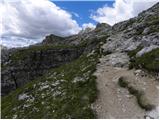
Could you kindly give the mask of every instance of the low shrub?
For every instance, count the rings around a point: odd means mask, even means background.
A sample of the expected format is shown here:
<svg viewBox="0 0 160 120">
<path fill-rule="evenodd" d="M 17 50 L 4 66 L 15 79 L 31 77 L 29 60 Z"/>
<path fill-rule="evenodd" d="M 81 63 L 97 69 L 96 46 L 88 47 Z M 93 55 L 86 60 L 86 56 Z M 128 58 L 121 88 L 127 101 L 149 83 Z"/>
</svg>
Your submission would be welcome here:
<svg viewBox="0 0 160 120">
<path fill-rule="evenodd" d="M 145 69 L 149 72 L 158 73 L 159 71 L 159 48 L 154 49 L 151 51 L 142 55 L 143 56 L 137 57 L 136 56 L 137 52 L 141 50 L 143 48 L 138 48 L 132 51 L 128 52 L 128 56 L 129 54 L 130 60 L 129 69 L 136 68 L 136 69 L 141 68 Z"/>
<path fill-rule="evenodd" d="M 121 87 L 125 87 L 124 88 L 128 86 L 129 82 L 127 81 L 125 77 L 123 77 L 123 76 L 119 78 L 118 83 Z"/>
</svg>

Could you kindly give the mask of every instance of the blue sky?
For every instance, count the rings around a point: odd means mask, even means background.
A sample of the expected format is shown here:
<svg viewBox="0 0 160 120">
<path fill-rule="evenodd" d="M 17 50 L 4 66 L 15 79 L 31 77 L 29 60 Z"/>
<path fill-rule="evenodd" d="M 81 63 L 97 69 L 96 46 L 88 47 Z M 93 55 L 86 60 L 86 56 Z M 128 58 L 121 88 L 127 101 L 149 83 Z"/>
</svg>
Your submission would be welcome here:
<svg viewBox="0 0 160 120">
<path fill-rule="evenodd" d="M 55 2 L 51 1 L 54 3 L 58 6 L 67 11 L 71 12 L 73 15 L 73 19 L 75 19 L 81 27 L 83 25 L 81 24 L 87 23 L 91 23 L 95 24 L 98 23 L 94 20 L 90 18 L 91 13 L 97 10 L 97 9 L 102 7 L 106 5 L 109 7 L 112 7 L 114 2 L 115 1 L 53 1 Z M 74 15 L 75 13 L 79 15 L 78 16 Z"/>
</svg>

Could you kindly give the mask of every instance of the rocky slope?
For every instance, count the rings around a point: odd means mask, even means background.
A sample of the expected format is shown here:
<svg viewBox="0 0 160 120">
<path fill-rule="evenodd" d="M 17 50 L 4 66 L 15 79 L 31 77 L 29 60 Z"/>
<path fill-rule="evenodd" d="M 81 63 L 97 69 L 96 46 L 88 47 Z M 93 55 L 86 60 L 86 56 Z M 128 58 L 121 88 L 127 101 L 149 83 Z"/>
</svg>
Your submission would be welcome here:
<svg viewBox="0 0 160 120">
<path fill-rule="evenodd" d="M 29 47 L 9 50 L 6 49 L 2 50 L 2 78 L 1 82 L 2 90 L 2 111 L 2 118 L 145 118 L 158 118 L 157 110 L 158 104 L 158 96 L 157 75 L 159 71 L 158 65 L 159 63 L 159 30 L 158 26 L 159 22 L 159 3 L 141 13 L 136 17 L 111 26 L 107 24 L 98 24 L 94 30 L 88 30 L 81 32 L 77 35 L 63 38 L 54 35 L 50 35 L 45 38 L 43 42 Z M 122 80 L 119 78 L 127 78 Z"/>
<path fill-rule="evenodd" d="M 34 79 L 39 76 L 42 76 L 48 69 L 56 67 L 68 62 L 69 62 L 77 58 L 81 55 L 83 50 L 76 48 L 63 48 L 57 49 L 53 47 L 54 48 L 47 48 L 45 51 L 45 48 L 41 46 L 35 46 L 37 47 L 26 49 L 22 49 L 12 53 L 10 57 L 9 58 L 10 61 L 6 64 L 2 64 L 2 81 L 1 79 L 2 85 L 2 95 L 4 95 L 15 89 L 24 85 L 30 81 Z M 36 50 L 31 50 L 31 49 L 35 49 Z"/>
</svg>

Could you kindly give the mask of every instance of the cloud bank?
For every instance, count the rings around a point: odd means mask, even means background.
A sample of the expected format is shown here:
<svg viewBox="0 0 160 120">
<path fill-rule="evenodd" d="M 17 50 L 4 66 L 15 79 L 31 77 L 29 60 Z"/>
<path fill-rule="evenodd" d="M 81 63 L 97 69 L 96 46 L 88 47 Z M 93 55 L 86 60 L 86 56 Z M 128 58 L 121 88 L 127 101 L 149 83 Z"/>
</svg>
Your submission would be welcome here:
<svg viewBox="0 0 160 120">
<path fill-rule="evenodd" d="M 155 3 L 159 1 L 157 0 L 115 0 L 115 2 L 112 7 L 107 6 L 107 4 L 103 7 L 102 8 L 98 8 L 94 13 L 92 13 L 90 17 L 94 20 L 100 23 L 107 23 L 111 25 L 115 25 L 114 24 L 127 19 L 137 16 L 138 14 L 139 13 L 155 4 Z"/>
<path fill-rule="evenodd" d="M 72 19 L 72 14 L 64 10 L 57 6 L 53 3 L 48 0 L 16 0 L 10 1 L 12 0 L 1 1 L 0 3 L 0 14 L 3 18 L 0 20 L 2 44 L 7 46 L 10 47 L 14 46 L 15 47 L 25 46 L 31 44 L 41 41 L 44 38 L 41 38 L 45 36 L 48 34 L 53 34 L 61 36 L 66 36 L 78 33 L 81 29 L 76 21 Z"/>
</svg>

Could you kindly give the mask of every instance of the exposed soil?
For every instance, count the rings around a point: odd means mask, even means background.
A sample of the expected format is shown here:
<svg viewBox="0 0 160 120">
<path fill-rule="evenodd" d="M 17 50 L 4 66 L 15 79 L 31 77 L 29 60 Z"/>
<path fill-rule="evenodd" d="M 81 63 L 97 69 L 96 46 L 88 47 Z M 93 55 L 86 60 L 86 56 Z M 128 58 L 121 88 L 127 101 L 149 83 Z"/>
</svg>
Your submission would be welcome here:
<svg viewBox="0 0 160 120">
<path fill-rule="evenodd" d="M 97 118 L 102 119 L 134 119 L 142 119 L 146 117 L 147 116 L 150 118 L 158 118 L 158 104 L 159 92 L 158 94 L 159 89 L 158 85 L 158 81 L 154 78 L 148 75 L 143 76 L 139 74 L 135 74 L 135 70 L 128 70 L 128 68 L 118 68 L 107 64 L 102 57 L 101 62 L 101 63 L 97 65 L 97 72 L 96 70 L 95 74 L 97 77 L 97 85 L 99 92 L 98 98 L 93 105 L 93 109 L 97 114 Z M 118 85 L 118 78 L 122 76 L 125 76 L 128 80 L 130 82 L 138 87 L 138 89 L 143 90 L 146 96 L 150 102 L 156 106 L 157 106 L 156 109 L 155 109 L 150 112 L 151 111 L 146 111 L 139 106 L 137 102 L 136 97 L 130 94 L 127 89 L 123 88 Z"/>
</svg>

